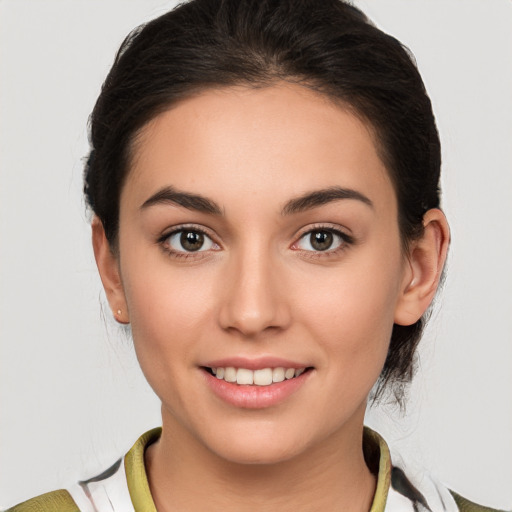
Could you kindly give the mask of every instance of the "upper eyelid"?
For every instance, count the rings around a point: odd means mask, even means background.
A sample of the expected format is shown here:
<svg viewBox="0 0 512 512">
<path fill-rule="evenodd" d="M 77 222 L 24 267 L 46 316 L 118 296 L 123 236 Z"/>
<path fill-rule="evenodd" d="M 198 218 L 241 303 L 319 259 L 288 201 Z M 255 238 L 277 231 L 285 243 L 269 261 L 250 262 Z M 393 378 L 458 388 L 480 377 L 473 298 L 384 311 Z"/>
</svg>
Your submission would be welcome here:
<svg viewBox="0 0 512 512">
<path fill-rule="evenodd" d="M 179 225 L 173 226 L 163 231 L 163 232 L 159 238 L 159 243 L 164 241 L 174 234 L 183 231 L 196 231 L 201 233 L 207 236 L 213 240 L 217 238 L 208 227 L 192 224 L 181 224 Z"/>
<path fill-rule="evenodd" d="M 333 232 L 338 234 L 348 239 L 352 239 L 353 237 L 348 229 L 336 224 L 326 223 L 314 223 L 316 224 L 306 226 L 300 229 L 296 232 L 295 237 L 297 240 L 301 238 L 305 235 L 312 232 L 324 230 Z"/>
<path fill-rule="evenodd" d="M 295 238 L 290 247 L 296 246 L 304 237 L 313 232 L 318 231 L 328 231 L 333 233 L 341 238 L 342 242 L 341 246 L 333 250 L 329 250 L 316 252 L 317 251 L 311 251 L 315 254 L 327 256 L 329 254 L 333 254 L 342 249 L 355 244 L 356 241 L 352 235 L 347 233 L 340 227 L 326 224 L 322 224 L 315 227 L 309 226 L 300 232 Z M 297 250 L 303 250 L 301 249 L 294 249 Z M 304 250 L 306 252 L 312 252 L 308 251 Z"/>
</svg>

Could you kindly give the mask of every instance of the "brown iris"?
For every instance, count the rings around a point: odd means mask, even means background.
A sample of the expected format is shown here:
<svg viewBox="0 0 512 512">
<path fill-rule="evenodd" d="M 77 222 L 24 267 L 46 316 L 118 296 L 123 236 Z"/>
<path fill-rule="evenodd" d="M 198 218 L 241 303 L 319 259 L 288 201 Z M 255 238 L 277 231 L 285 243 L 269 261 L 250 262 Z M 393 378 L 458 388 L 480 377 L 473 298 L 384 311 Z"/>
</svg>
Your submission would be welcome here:
<svg viewBox="0 0 512 512">
<path fill-rule="evenodd" d="M 310 234 L 310 241 L 312 248 L 318 251 L 324 251 L 328 249 L 332 246 L 333 242 L 333 234 L 328 231 L 315 231 Z"/>
<path fill-rule="evenodd" d="M 192 252 L 197 251 L 201 249 L 204 243 L 204 236 L 202 233 L 195 231 L 183 231 L 180 237 L 180 241 L 181 245 L 186 251 L 190 251 Z"/>
</svg>

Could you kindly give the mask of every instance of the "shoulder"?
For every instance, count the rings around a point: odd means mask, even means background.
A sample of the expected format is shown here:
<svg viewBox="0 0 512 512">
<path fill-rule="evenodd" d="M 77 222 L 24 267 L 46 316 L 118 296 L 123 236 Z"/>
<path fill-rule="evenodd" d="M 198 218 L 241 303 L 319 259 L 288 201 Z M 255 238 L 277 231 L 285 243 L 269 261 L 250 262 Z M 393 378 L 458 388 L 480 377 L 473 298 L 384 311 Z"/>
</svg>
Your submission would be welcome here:
<svg viewBox="0 0 512 512">
<path fill-rule="evenodd" d="M 504 512 L 497 509 L 491 508 L 477 504 L 466 499 L 453 491 L 450 491 L 457 505 L 460 512 Z"/>
<path fill-rule="evenodd" d="M 115 510 L 125 512 L 143 511 L 148 512 L 156 512 L 145 471 L 144 456 L 145 449 L 152 443 L 157 441 L 161 433 L 161 428 L 156 428 L 142 435 L 125 456 L 116 461 L 113 465 L 101 473 L 91 478 L 77 482 L 66 489 L 50 492 L 16 505 L 4 512 L 111 512 Z"/>
<path fill-rule="evenodd" d="M 50 492 L 28 500 L 9 509 L 5 512 L 80 512 L 80 510 L 67 490 L 58 490 L 56 491 Z"/>
<path fill-rule="evenodd" d="M 377 477 L 377 488 L 371 512 L 503 512 L 496 509 L 477 504 L 463 497 L 445 486 L 423 467 L 410 460 L 405 461 L 396 451 L 391 454 L 388 446 L 382 437 L 375 431 L 365 428 L 363 446 L 367 463 Z"/>
</svg>

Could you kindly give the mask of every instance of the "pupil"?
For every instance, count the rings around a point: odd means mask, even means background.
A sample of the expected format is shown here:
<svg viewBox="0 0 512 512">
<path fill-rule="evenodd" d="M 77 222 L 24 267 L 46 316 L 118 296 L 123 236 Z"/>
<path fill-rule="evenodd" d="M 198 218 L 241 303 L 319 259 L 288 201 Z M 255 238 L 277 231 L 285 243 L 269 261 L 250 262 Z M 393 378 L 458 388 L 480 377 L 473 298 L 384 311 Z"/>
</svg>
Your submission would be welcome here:
<svg viewBox="0 0 512 512">
<path fill-rule="evenodd" d="M 200 250 L 204 242 L 204 236 L 202 233 L 189 231 L 187 232 L 183 232 L 180 237 L 180 241 L 183 248 L 188 251 L 195 251 Z"/>
<path fill-rule="evenodd" d="M 324 251 L 330 248 L 333 242 L 333 236 L 331 232 L 325 231 L 317 231 L 319 232 L 312 233 L 310 241 L 311 241 L 311 246 L 316 250 L 320 251 Z"/>
</svg>

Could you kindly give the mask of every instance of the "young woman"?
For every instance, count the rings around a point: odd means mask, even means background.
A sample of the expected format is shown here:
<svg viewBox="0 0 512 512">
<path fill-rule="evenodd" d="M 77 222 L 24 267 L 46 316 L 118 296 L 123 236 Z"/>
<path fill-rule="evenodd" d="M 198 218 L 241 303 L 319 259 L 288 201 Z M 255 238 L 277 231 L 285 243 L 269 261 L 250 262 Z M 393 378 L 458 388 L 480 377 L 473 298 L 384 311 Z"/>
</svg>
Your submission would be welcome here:
<svg viewBox="0 0 512 512">
<path fill-rule="evenodd" d="M 375 28 L 360 11 L 338 0 L 296 2 L 292 1 L 194 0 L 134 31 L 123 44 L 91 116 L 91 150 L 85 170 L 85 194 L 93 213 L 93 246 L 100 275 L 115 320 L 130 327 L 142 371 L 162 403 L 162 427 L 143 435 L 125 457 L 101 474 L 65 490 L 53 492 L 20 505 L 11 510 L 114 511 L 278 510 L 431 511 L 483 510 L 425 475 L 409 474 L 406 466 L 392 462 L 384 439 L 362 425 L 367 402 L 390 390 L 399 399 L 413 372 L 414 355 L 427 312 L 441 280 L 449 241 L 448 223 L 439 207 L 440 146 L 430 102 L 415 66 L 399 42 Z"/>
</svg>

